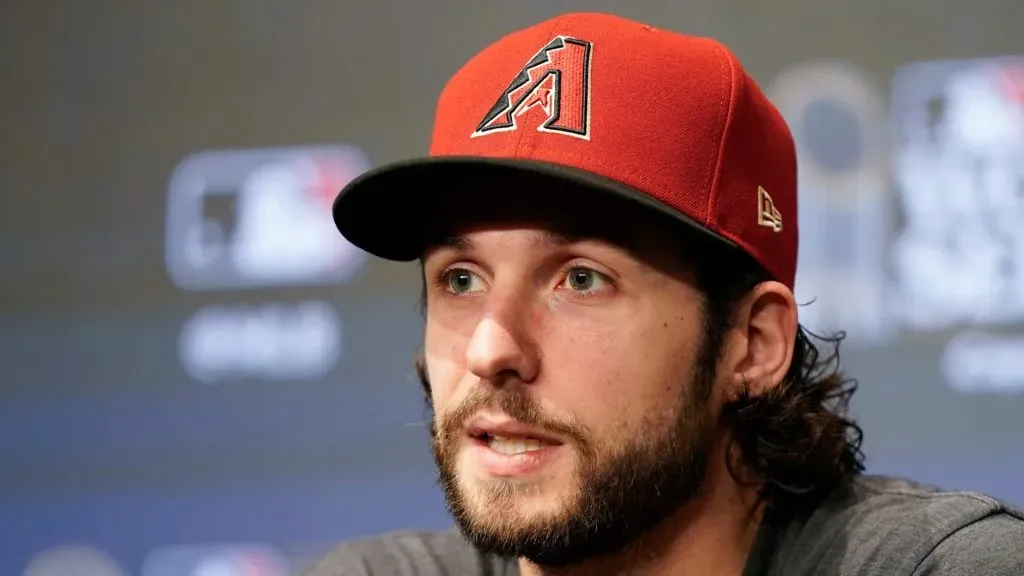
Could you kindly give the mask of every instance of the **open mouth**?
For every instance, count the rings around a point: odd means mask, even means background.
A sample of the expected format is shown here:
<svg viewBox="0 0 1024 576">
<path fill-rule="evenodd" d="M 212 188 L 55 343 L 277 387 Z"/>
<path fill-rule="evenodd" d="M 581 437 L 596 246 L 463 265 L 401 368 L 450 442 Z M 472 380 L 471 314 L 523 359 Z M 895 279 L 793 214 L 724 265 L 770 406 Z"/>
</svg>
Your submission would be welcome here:
<svg viewBox="0 0 1024 576">
<path fill-rule="evenodd" d="M 557 437 L 549 434 L 542 429 L 504 418 L 490 418 L 480 417 L 471 422 L 467 429 L 473 448 L 470 452 L 472 460 L 478 468 L 487 477 L 515 478 L 526 479 L 532 474 L 554 463 L 564 451 L 558 449 L 564 442 Z"/>
<path fill-rule="evenodd" d="M 486 446 L 497 453 L 510 456 L 540 451 L 559 444 L 549 440 L 527 436 L 510 436 L 494 434 L 487 432 L 480 432 L 471 435 L 475 441 Z"/>
</svg>

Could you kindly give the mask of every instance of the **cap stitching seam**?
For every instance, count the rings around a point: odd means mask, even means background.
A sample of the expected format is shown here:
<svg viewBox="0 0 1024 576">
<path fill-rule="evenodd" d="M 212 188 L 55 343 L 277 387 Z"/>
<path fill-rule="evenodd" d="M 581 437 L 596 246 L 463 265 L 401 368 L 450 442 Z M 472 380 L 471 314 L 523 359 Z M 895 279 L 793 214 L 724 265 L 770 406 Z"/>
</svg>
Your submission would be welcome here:
<svg viewBox="0 0 1024 576">
<path fill-rule="evenodd" d="M 718 207 L 720 191 L 719 187 L 722 174 L 721 168 L 724 160 L 726 144 L 735 116 L 734 112 L 737 102 L 738 83 L 736 69 L 733 60 L 728 53 L 721 45 L 715 44 L 724 61 L 719 64 L 723 68 L 728 68 L 730 86 L 729 87 L 729 100 L 724 124 L 718 150 L 711 174 L 711 188 L 708 200 L 706 220 L 705 225 L 709 227 L 713 225 L 717 232 L 722 233 L 720 222 L 718 222 Z"/>
</svg>

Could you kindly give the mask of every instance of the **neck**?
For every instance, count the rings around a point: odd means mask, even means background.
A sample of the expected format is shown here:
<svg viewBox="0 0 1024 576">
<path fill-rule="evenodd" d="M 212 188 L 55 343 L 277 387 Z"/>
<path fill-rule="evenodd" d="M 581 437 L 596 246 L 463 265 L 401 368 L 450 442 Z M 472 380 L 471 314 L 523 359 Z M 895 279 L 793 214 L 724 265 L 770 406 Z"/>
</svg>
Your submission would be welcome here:
<svg viewBox="0 0 1024 576">
<path fill-rule="evenodd" d="M 570 567 L 554 569 L 537 565 L 525 560 L 519 562 L 522 576 L 595 576 L 612 575 L 679 576 L 712 574 L 718 576 L 741 576 L 754 543 L 763 513 L 763 504 L 758 502 L 756 490 L 736 483 L 724 468 L 711 471 L 706 480 L 704 492 L 631 545 L 627 550 Z"/>
</svg>

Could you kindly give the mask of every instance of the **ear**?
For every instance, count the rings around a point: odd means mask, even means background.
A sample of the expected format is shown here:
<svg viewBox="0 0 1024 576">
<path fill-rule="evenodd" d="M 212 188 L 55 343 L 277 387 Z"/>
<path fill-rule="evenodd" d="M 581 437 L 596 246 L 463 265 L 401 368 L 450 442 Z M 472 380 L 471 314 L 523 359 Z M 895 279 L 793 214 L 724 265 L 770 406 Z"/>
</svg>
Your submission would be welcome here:
<svg viewBox="0 0 1024 576">
<path fill-rule="evenodd" d="M 781 383 L 791 365 L 798 326 L 798 310 L 792 290 L 779 282 L 769 281 L 758 285 L 745 296 L 736 308 L 732 328 L 727 339 L 728 352 L 726 356 L 729 365 L 723 367 L 731 377 L 730 382 L 733 395 L 745 389 L 753 396 L 758 396 Z"/>
</svg>

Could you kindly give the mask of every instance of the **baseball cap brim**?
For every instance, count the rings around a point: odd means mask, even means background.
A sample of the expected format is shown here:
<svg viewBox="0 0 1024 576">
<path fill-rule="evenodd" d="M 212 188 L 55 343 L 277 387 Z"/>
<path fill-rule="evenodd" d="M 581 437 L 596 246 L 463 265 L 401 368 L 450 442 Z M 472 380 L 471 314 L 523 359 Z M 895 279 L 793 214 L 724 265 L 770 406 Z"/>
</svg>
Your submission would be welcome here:
<svg viewBox="0 0 1024 576">
<path fill-rule="evenodd" d="M 455 190 L 478 190 L 484 194 L 497 183 L 541 189 L 577 189 L 623 199 L 649 208 L 728 246 L 737 247 L 733 242 L 719 235 L 672 207 L 642 192 L 622 183 L 591 172 L 553 163 L 522 159 L 463 156 L 438 157 L 434 156 L 392 163 L 366 172 L 351 181 L 336 197 L 332 207 L 333 219 L 339 231 L 349 243 L 375 256 L 392 261 L 412 261 L 420 258 L 427 247 L 430 230 L 451 211 L 451 207 L 440 210 L 445 196 Z"/>
</svg>

